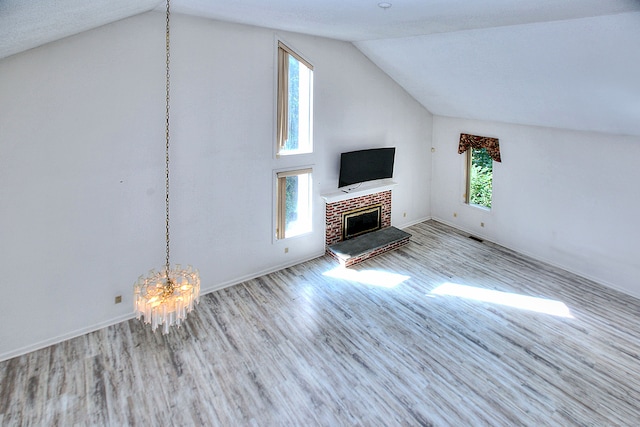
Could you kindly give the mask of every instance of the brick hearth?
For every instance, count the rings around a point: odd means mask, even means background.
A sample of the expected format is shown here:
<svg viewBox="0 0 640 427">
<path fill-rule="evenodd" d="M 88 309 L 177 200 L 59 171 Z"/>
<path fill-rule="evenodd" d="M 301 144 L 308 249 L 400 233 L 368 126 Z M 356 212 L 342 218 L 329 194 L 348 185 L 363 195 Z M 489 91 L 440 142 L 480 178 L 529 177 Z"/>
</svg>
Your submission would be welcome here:
<svg viewBox="0 0 640 427">
<path fill-rule="evenodd" d="M 411 236 L 410 234 L 391 226 L 346 240 L 333 244 L 327 248 L 327 253 L 337 260 L 343 266 L 348 267 L 380 254 L 396 249 L 408 243 Z"/>
</svg>

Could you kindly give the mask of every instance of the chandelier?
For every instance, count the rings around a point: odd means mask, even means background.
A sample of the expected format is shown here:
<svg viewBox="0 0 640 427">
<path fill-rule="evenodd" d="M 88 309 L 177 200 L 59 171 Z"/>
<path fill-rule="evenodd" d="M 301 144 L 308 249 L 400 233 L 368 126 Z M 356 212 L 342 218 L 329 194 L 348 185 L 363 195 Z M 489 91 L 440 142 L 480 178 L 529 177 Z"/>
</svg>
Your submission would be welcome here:
<svg viewBox="0 0 640 427">
<path fill-rule="evenodd" d="M 163 325 L 163 334 L 167 334 L 171 325 L 180 325 L 187 315 L 194 308 L 194 304 L 199 302 L 200 286 L 200 279 L 198 271 L 191 266 L 183 267 L 179 264 L 170 266 L 169 203 L 169 140 L 170 58 L 170 0 L 166 1 L 166 87 L 165 172 L 166 252 L 166 262 L 164 267 L 157 271 L 152 268 L 146 276 L 140 276 L 134 285 L 134 308 L 137 320 L 144 316 L 144 322 L 151 325 L 152 330 L 155 331 L 159 325 Z"/>
</svg>

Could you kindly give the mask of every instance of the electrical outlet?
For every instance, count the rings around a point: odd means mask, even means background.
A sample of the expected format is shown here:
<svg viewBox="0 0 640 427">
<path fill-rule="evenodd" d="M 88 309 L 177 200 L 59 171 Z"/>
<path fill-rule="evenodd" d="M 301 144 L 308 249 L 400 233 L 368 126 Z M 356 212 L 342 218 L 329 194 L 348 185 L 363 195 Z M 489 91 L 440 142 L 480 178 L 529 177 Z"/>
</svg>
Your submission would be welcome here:
<svg viewBox="0 0 640 427">
<path fill-rule="evenodd" d="M 115 304 L 118 304 L 122 302 L 122 297 L 123 296 L 119 295 L 115 297 Z"/>
<path fill-rule="evenodd" d="M 405 216 L 407 215 L 405 211 L 403 214 L 403 217 L 407 217 Z"/>
<path fill-rule="evenodd" d="M 289 248 L 287 247 L 284 248 L 284 253 L 288 253 L 289 252 Z"/>
<path fill-rule="evenodd" d="M 457 217 L 457 213 L 455 211 L 453 214 L 454 219 L 455 218 Z"/>
<path fill-rule="evenodd" d="M 480 225 L 482 227 L 486 226 L 485 225 L 484 222 L 481 222 Z"/>
</svg>

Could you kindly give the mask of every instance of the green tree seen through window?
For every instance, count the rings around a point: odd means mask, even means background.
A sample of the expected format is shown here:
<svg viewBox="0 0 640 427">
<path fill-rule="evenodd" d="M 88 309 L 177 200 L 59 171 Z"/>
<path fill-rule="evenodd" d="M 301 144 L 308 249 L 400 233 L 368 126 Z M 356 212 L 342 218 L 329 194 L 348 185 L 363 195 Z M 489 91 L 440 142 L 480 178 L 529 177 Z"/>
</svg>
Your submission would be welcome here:
<svg viewBox="0 0 640 427">
<path fill-rule="evenodd" d="M 297 207 L 298 201 L 298 176 L 290 176 L 286 178 L 286 217 L 285 221 L 287 225 L 297 220 L 298 216 L 298 211 Z"/>
<path fill-rule="evenodd" d="M 471 163 L 469 173 L 469 204 L 479 205 L 487 208 L 491 208 L 492 200 L 492 175 L 493 161 L 485 148 L 479 149 L 472 148 L 471 151 Z"/>
</svg>

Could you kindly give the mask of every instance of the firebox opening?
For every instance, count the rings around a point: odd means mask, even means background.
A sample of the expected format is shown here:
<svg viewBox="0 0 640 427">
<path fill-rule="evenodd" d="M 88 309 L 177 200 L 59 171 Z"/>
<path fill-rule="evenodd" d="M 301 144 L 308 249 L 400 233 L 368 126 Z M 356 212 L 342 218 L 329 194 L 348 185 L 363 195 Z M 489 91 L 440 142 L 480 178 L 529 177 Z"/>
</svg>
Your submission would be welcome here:
<svg viewBox="0 0 640 427">
<path fill-rule="evenodd" d="M 343 241 L 381 228 L 381 215 L 382 205 L 378 204 L 344 213 L 342 224 L 343 226 L 342 235 Z"/>
</svg>

